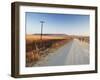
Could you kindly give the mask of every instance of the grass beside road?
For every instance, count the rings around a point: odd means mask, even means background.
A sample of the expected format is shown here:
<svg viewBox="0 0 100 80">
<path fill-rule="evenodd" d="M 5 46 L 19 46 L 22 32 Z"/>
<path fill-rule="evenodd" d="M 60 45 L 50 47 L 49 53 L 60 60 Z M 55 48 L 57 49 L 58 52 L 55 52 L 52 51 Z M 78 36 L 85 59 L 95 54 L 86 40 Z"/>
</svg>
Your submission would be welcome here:
<svg viewBox="0 0 100 80">
<path fill-rule="evenodd" d="M 45 56 L 51 52 L 52 51 L 53 51 L 62 46 L 66 43 L 68 43 L 71 39 L 72 41 L 72 38 L 68 36 L 56 36 L 46 35 L 44 36 L 43 34 L 42 39 L 41 41 L 40 35 L 26 35 L 26 67 L 28 67 L 32 66 L 44 56 Z"/>
</svg>

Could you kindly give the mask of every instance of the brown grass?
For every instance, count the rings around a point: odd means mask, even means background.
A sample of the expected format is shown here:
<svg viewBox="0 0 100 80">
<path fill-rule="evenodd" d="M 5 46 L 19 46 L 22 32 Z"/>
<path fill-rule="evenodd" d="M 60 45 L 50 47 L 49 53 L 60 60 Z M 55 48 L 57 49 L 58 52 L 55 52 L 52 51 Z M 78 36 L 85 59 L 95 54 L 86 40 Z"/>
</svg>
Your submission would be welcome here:
<svg viewBox="0 0 100 80">
<path fill-rule="evenodd" d="M 67 43 L 71 40 L 73 39 L 70 37 L 65 37 L 67 38 L 60 36 L 62 37 L 58 36 L 60 37 L 56 36 L 58 37 L 52 36 L 44 36 L 43 35 L 42 40 L 41 42 L 40 35 L 26 35 L 26 65 L 27 67 L 31 66 L 37 62 L 37 61 L 41 59 L 41 56 L 49 53 L 52 49 L 56 49 L 62 46 L 66 43 Z M 48 50 L 47 52 L 45 51 Z"/>
</svg>

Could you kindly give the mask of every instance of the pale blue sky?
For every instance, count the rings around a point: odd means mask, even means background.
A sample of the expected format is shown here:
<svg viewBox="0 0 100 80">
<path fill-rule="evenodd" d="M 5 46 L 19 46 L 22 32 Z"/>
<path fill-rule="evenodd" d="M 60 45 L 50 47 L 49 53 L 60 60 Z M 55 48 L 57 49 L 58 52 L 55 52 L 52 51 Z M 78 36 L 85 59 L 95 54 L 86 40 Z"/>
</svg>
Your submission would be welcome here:
<svg viewBox="0 0 100 80">
<path fill-rule="evenodd" d="M 40 21 L 45 21 L 43 28 L 43 34 L 62 34 L 77 35 L 89 35 L 89 29 L 90 23 L 89 25 L 90 21 L 89 23 L 90 19 L 90 16 L 88 15 L 83 15 L 67 14 L 59 14 L 43 13 L 39 13 L 29 12 L 24 13 L 26 14 L 25 21 L 26 19 L 26 34 L 34 34 L 38 33 L 38 35 L 41 31 L 41 26 Z"/>
</svg>

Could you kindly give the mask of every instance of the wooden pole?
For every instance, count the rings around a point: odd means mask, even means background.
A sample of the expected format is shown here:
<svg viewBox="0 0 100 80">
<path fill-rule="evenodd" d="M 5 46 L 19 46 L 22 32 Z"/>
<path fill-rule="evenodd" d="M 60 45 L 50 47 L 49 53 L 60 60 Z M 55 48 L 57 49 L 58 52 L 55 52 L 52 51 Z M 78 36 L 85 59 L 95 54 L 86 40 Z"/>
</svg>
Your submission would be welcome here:
<svg viewBox="0 0 100 80">
<path fill-rule="evenodd" d="M 40 39 L 41 41 L 41 47 L 42 45 L 42 39 L 43 29 L 43 25 L 45 22 L 44 21 L 40 21 L 41 25 L 41 35 Z"/>
</svg>

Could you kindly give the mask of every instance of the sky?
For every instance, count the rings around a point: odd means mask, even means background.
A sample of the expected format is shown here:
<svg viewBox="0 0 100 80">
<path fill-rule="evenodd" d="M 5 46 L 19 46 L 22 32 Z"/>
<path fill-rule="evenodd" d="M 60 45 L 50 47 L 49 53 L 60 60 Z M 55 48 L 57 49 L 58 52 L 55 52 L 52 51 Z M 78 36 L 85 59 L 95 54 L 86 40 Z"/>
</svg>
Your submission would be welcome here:
<svg viewBox="0 0 100 80">
<path fill-rule="evenodd" d="M 25 15 L 26 34 L 40 34 L 41 32 L 41 25 L 40 21 L 44 21 L 45 23 L 43 25 L 43 34 L 61 34 L 76 35 L 80 35 L 89 36 L 89 29 L 90 23 L 89 25 L 90 21 L 89 23 L 90 19 L 90 16 L 88 15 L 70 14 L 60 14 L 44 13 L 38 13 L 30 12 L 26 12 Z"/>
</svg>

